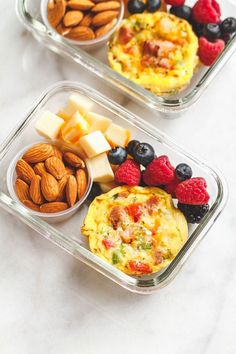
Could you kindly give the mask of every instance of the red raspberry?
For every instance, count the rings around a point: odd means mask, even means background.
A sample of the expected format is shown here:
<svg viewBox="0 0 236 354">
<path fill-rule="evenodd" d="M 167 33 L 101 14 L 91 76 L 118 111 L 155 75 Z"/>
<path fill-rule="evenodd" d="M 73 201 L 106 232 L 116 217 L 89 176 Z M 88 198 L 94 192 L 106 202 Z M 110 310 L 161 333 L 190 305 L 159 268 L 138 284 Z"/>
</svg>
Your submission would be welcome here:
<svg viewBox="0 0 236 354">
<path fill-rule="evenodd" d="M 127 159 L 126 161 L 121 164 L 118 168 L 115 173 L 115 181 L 119 184 L 125 184 L 131 186 L 137 186 L 140 184 L 141 178 L 141 173 L 139 165 L 131 159 Z"/>
<path fill-rule="evenodd" d="M 175 192 L 178 185 L 178 184 L 182 183 L 181 182 L 176 176 L 173 181 L 165 186 L 165 191 L 170 194 L 172 194 L 170 195 L 174 198 L 176 197 Z"/>
<path fill-rule="evenodd" d="M 194 6 L 192 10 L 192 15 L 194 20 L 198 23 L 204 24 L 213 23 L 218 23 L 220 22 L 221 12 L 220 7 L 217 1 L 215 0 L 198 0 Z"/>
<path fill-rule="evenodd" d="M 184 5 L 185 1 L 186 0 L 165 0 L 165 3 L 170 5 L 176 7 Z"/>
<path fill-rule="evenodd" d="M 175 176 L 174 173 L 175 169 L 174 168 L 170 163 L 168 157 L 164 155 L 154 159 L 147 167 L 143 174 L 143 179 L 146 185 L 151 186 L 164 185 L 168 184 L 172 182 Z"/>
<path fill-rule="evenodd" d="M 223 40 L 219 39 L 213 42 L 208 41 L 205 37 L 200 37 L 199 41 L 199 45 L 198 54 L 200 59 L 203 64 L 207 66 L 211 66 L 215 61 L 224 49 L 225 48 L 225 44 Z"/>
<path fill-rule="evenodd" d="M 198 205 L 202 205 L 207 204 L 210 198 L 210 197 L 206 189 L 207 185 L 205 179 L 203 178 L 191 178 L 179 184 L 176 189 L 176 196 L 179 202 L 185 204 Z"/>
</svg>

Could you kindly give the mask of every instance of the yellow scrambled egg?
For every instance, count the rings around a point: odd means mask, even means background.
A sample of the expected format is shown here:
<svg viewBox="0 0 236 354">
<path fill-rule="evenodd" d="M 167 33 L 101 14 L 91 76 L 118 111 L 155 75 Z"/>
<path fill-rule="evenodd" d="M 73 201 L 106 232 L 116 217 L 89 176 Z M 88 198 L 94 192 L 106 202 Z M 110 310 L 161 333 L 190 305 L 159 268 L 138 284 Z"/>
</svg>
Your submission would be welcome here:
<svg viewBox="0 0 236 354">
<path fill-rule="evenodd" d="M 100 195 L 92 202 L 90 206 L 82 228 L 82 233 L 89 238 L 89 243 L 91 251 L 103 259 L 127 274 L 134 275 L 138 275 L 149 274 L 160 270 L 170 264 L 177 254 L 186 240 L 188 233 L 188 226 L 184 215 L 177 209 L 173 205 L 172 197 L 161 189 L 154 187 L 136 187 L 123 186 L 112 189 L 109 193 Z"/>
<path fill-rule="evenodd" d="M 123 20 L 121 27 L 117 30 L 111 38 L 109 44 L 108 59 L 112 68 L 129 79 L 158 95 L 163 95 L 178 92 L 189 84 L 198 61 L 197 53 L 198 47 L 198 40 L 192 29 L 191 25 L 186 21 L 171 14 L 164 12 L 157 12 L 153 14 L 149 13 L 137 14 L 133 15 L 128 18 Z"/>
</svg>

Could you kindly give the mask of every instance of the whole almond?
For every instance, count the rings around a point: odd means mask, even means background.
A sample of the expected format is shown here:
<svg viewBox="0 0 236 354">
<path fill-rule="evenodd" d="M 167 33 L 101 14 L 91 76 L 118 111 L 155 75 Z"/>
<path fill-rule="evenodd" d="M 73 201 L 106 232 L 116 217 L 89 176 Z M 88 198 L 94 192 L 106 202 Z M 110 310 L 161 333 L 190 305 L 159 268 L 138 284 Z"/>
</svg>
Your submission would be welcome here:
<svg viewBox="0 0 236 354">
<path fill-rule="evenodd" d="M 60 180 L 66 173 L 65 167 L 63 162 L 55 156 L 53 156 L 49 158 L 45 161 L 45 166 L 47 171 L 57 179 Z"/>
<path fill-rule="evenodd" d="M 53 149 L 52 145 L 43 143 L 41 143 L 33 146 L 28 150 L 26 152 L 23 156 L 22 159 L 29 163 L 36 163 L 45 161 L 48 158 L 53 155 Z"/>
<path fill-rule="evenodd" d="M 65 175 L 62 179 L 58 181 L 59 193 L 57 198 L 56 201 L 60 202 L 65 200 L 66 198 L 66 192 L 65 194 L 66 187 L 68 176 L 69 175 Z"/>
<path fill-rule="evenodd" d="M 30 196 L 32 200 L 35 204 L 40 204 L 44 203 L 45 200 L 44 199 L 41 190 L 41 178 L 39 175 L 35 175 L 31 182 L 29 192 L 30 192 Z"/>
<path fill-rule="evenodd" d="M 119 12 L 114 10 L 108 10 L 110 11 L 105 11 L 97 13 L 94 17 L 92 21 L 92 25 L 95 25 L 93 26 L 98 27 L 106 24 L 113 20 L 113 19 L 118 17 Z"/>
<path fill-rule="evenodd" d="M 70 32 L 66 35 L 67 38 L 75 40 L 82 40 L 80 41 L 87 40 L 91 40 L 95 38 L 95 35 L 92 29 L 88 27 L 84 26 L 80 26 L 72 28 Z"/>
<path fill-rule="evenodd" d="M 104 35 L 111 30 L 117 21 L 116 17 L 115 19 L 114 19 L 107 24 L 102 26 L 98 28 L 95 32 L 96 37 L 99 37 Z"/>
<path fill-rule="evenodd" d="M 51 202 L 56 200 L 58 196 L 59 192 L 59 189 L 57 180 L 51 174 L 47 173 L 45 173 L 41 178 L 41 190 L 44 197 L 47 201 Z"/>
<path fill-rule="evenodd" d="M 72 29 L 69 27 L 65 27 L 62 23 L 58 23 L 60 24 L 56 27 L 57 32 L 63 36 L 67 35 L 70 31 Z"/>
<path fill-rule="evenodd" d="M 66 187 L 66 197 L 68 205 L 71 207 L 75 204 L 77 197 L 77 185 L 76 178 L 72 175 L 68 177 Z"/>
<path fill-rule="evenodd" d="M 87 10 L 91 9 L 94 5 L 94 3 L 92 1 L 88 0 L 71 0 L 67 2 L 67 6 L 71 8 L 71 9 L 80 10 Z"/>
<path fill-rule="evenodd" d="M 89 14 L 85 15 L 80 23 L 80 27 L 81 26 L 89 27 L 91 25 L 93 17 L 93 14 L 91 13 L 87 13 Z"/>
<path fill-rule="evenodd" d="M 41 176 L 45 173 L 47 173 L 44 162 L 40 162 L 36 164 L 33 169 L 34 169 L 35 174 Z"/>
<path fill-rule="evenodd" d="M 25 160 L 21 159 L 17 161 L 16 168 L 16 173 L 18 177 L 28 184 L 30 184 L 31 181 L 35 174 L 34 170 L 32 168 Z"/>
<path fill-rule="evenodd" d="M 63 20 L 64 25 L 67 27 L 75 26 L 79 24 L 81 21 L 83 17 L 83 13 L 80 11 L 75 10 L 73 11 L 68 11 L 64 17 Z"/>
<path fill-rule="evenodd" d="M 75 175 L 75 170 L 71 167 L 67 166 L 65 168 L 67 176 L 68 175 Z"/>
<path fill-rule="evenodd" d="M 29 188 L 28 184 L 23 181 L 23 180 L 18 178 L 15 183 L 15 188 L 17 196 L 22 203 L 25 200 L 30 200 Z"/>
<path fill-rule="evenodd" d="M 78 193 L 78 199 L 82 199 L 81 198 L 84 194 L 87 188 L 87 177 L 85 171 L 82 169 L 78 169 L 76 172 L 77 189 Z"/>
<path fill-rule="evenodd" d="M 59 148 L 55 145 L 51 146 L 53 147 L 53 156 L 55 156 L 61 160 L 63 160 L 63 154 Z"/>
<path fill-rule="evenodd" d="M 53 202 L 49 203 L 45 203 L 40 206 L 40 212 L 45 213 L 56 213 L 68 209 L 68 207 L 67 203 L 63 202 Z"/>
<path fill-rule="evenodd" d="M 40 210 L 40 209 L 39 205 L 37 205 L 30 200 L 24 200 L 23 203 L 25 206 L 35 211 L 39 212 Z"/>
<path fill-rule="evenodd" d="M 95 5 L 91 10 L 93 12 L 98 12 L 110 10 L 116 10 L 120 8 L 120 2 L 116 1 L 104 1 L 106 2 L 101 2 Z"/>
<path fill-rule="evenodd" d="M 64 160 L 70 165 L 76 168 L 80 168 L 79 167 L 83 168 L 85 167 L 85 163 L 84 162 L 79 156 L 72 152 L 65 152 L 63 156 Z"/>
<path fill-rule="evenodd" d="M 55 29 L 62 19 L 65 13 L 66 9 L 66 1 L 64 0 L 57 0 L 56 3 L 55 2 L 53 7 L 51 3 L 49 3 L 48 10 L 48 19 L 50 24 L 51 24 Z"/>
</svg>

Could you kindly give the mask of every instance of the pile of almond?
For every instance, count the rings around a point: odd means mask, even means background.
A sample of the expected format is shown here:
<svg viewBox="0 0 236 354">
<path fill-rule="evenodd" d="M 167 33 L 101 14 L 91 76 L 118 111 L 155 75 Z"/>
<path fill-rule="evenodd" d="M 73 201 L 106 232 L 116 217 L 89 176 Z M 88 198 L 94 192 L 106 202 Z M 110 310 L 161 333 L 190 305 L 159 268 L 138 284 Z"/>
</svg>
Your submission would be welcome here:
<svg viewBox="0 0 236 354">
<path fill-rule="evenodd" d="M 91 40 L 104 35 L 109 31 L 110 31 L 117 21 L 120 11 L 121 4 L 119 0 L 49 0 L 48 5 L 48 19 L 50 24 L 62 35 L 70 39 L 81 41 Z"/>
<path fill-rule="evenodd" d="M 85 163 L 79 156 L 72 152 L 62 152 L 57 146 L 45 143 L 41 143 L 33 146 L 26 151 L 20 160 L 17 161 L 15 171 L 16 169 L 17 178 L 15 184 L 15 191 L 20 201 L 29 208 L 42 213 L 54 213 L 66 210 L 74 205 L 77 201 L 81 199 L 87 189 L 87 176 L 85 170 Z"/>
</svg>

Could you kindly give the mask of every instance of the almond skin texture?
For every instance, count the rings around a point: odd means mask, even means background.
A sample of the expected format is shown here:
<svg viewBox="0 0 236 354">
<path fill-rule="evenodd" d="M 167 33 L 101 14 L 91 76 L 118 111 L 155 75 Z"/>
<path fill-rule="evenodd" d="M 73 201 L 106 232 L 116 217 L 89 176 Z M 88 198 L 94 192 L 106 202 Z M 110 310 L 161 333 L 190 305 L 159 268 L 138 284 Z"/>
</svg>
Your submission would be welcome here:
<svg viewBox="0 0 236 354">
<path fill-rule="evenodd" d="M 61 35 L 64 36 L 68 34 L 70 32 L 71 28 L 72 27 L 65 27 L 61 22 L 56 28 L 57 32 Z"/>
<path fill-rule="evenodd" d="M 22 159 L 19 159 L 16 165 L 16 173 L 18 177 L 28 184 L 30 184 L 31 181 L 35 174 L 34 170 L 32 168 L 27 162 Z"/>
<path fill-rule="evenodd" d="M 35 211 L 40 212 L 40 207 L 34 203 L 30 200 L 24 200 L 23 203 L 25 206 Z"/>
<path fill-rule="evenodd" d="M 116 17 L 115 19 L 114 19 L 107 24 L 100 27 L 95 31 L 96 38 L 104 35 L 111 30 L 117 21 Z"/>
<path fill-rule="evenodd" d="M 92 8 L 92 12 L 98 12 L 110 10 L 118 10 L 120 7 L 120 2 L 116 1 L 104 1 L 106 2 L 101 2 L 97 4 Z"/>
<path fill-rule="evenodd" d="M 57 146 L 53 145 L 52 148 L 53 146 L 53 156 L 55 156 L 61 160 L 63 160 L 63 155 L 59 148 Z"/>
<path fill-rule="evenodd" d="M 94 15 L 92 13 L 88 13 L 90 14 L 85 15 L 80 23 L 80 27 L 81 26 L 89 27 L 91 25 L 92 21 Z"/>
<path fill-rule="evenodd" d="M 77 190 L 78 195 L 78 199 L 81 199 L 85 192 L 87 188 L 87 177 L 85 171 L 82 169 L 78 169 L 76 172 Z"/>
<path fill-rule="evenodd" d="M 33 170 L 34 169 L 35 174 L 41 176 L 45 173 L 47 173 L 45 166 L 46 165 L 42 162 L 38 163 L 34 166 Z"/>
<path fill-rule="evenodd" d="M 65 168 L 67 176 L 68 175 L 75 175 L 75 170 L 71 167 L 67 166 Z"/>
<path fill-rule="evenodd" d="M 79 10 L 87 10 L 91 9 L 94 5 L 94 3 L 92 1 L 88 0 L 71 0 L 67 2 L 67 6 L 72 9 Z"/>
<path fill-rule="evenodd" d="M 92 29 L 88 27 L 84 26 L 78 26 L 78 27 L 71 28 L 73 29 L 66 35 L 66 38 L 83 41 L 87 40 L 91 40 L 95 38 L 95 35 Z"/>
<path fill-rule="evenodd" d="M 92 25 L 95 25 L 93 26 L 98 27 L 106 24 L 113 20 L 113 19 L 118 17 L 118 11 L 110 10 L 111 11 L 106 11 L 96 14 L 92 21 Z"/>
<path fill-rule="evenodd" d="M 51 156 L 53 155 L 53 148 L 50 144 L 46 144 L 42 143 L 43 144 L 37 144 L 33 146 L 23 155 L 22 159 L 31 164 L 32 162 L 32 164 L 45 161 L 47 159 Z"/>
<path fill-rule="evenodd" d="M 60 180 L 66 173 L 65 167 L 62 161 L 56 157 L 54 156 L 53 156 L 49 158 L 45 161 L 45 166 L 48 172 L 52 175 L 58 180 Z"/>
<path fill-rule="evenodd" d="M 35 175 L 31 182 L 29 192 L 30 190 L 30 196 L 33 202 L 38 205 L 42 204 L 45 201 L 42 194 L 41 189 L 41 178 L 39 175 Z"/>
<path fill-rule="evenodd" d="M 83 13 L 80 11 L 76 11 L 76 10 L 74 11 L 68 11 L 64 17 L 63 20 L 64 25 L 67 27 L 75 26 L 79 24 L 81 21 L 83 17 Z"/>
<path fill-rule="evenodd" d="M 62 179 L 58 181 L 59 193 L 57 198 L 56 201 L 60 202 L 65 200 L 66 198 L 66 186 L 68 178 L 68 175 L 65 175 Z"/>
<path fill-rule="evenodd" d="M 45 213 L 55 213 L 63 211 L 67 209 L 68 209 L 68 207 L 67 203 L 61 202 L 52 202 L 50 203 L 46 203 L 41 205 L 40 208 L 40 212 Z"/>
<path fill-rule="evenodd" d="M 63 18 L 63 17 L 65 14 L 66 8 L 66 4 L 65 0 L 57 0 L 54 4 L 54 6 L 52 6 L 52 2 L 49 3 L 48 10 L 48 19 L 50 24 L 55 28 L 57 27 L 57 26 Z"/>
<path fill-rule="evenodd" d="M 51 174 L 47 173 L 44 173 L 41 179 L 41 190 L 44 197 L 47 201 L 51 202 L 56 200 L 58 196 L 59 192 L 58 182 L 57 181 Z"/>
<path fill-rule="evenodd" d="M 64 155 L 64 159 L 67 163 L 73 167 L 78 168 L 80 167 L 83 168 L 85 167 L 85 164 L 83 160 L 77 155 L 71 152 L 65 152 Z"/>
<path fill-rule="evenodd" d="M 18 178 L 16 181 L 15 186 L 15 188 L 17 196 L 22 203 L 25 200 L 30 200 L 29 187 L 27 183 L 26 183 L 22 180 Z"/>
<path fill-rule="evenodd" d="M 75 204 L 77 197 L 77 184 L 76 179 L 73 175 L 69 176 L 67 181 L 66 188 L 66 196 L 67 202 L 69 206 L 70 207 L 71 207 Z"/>
</svg>

